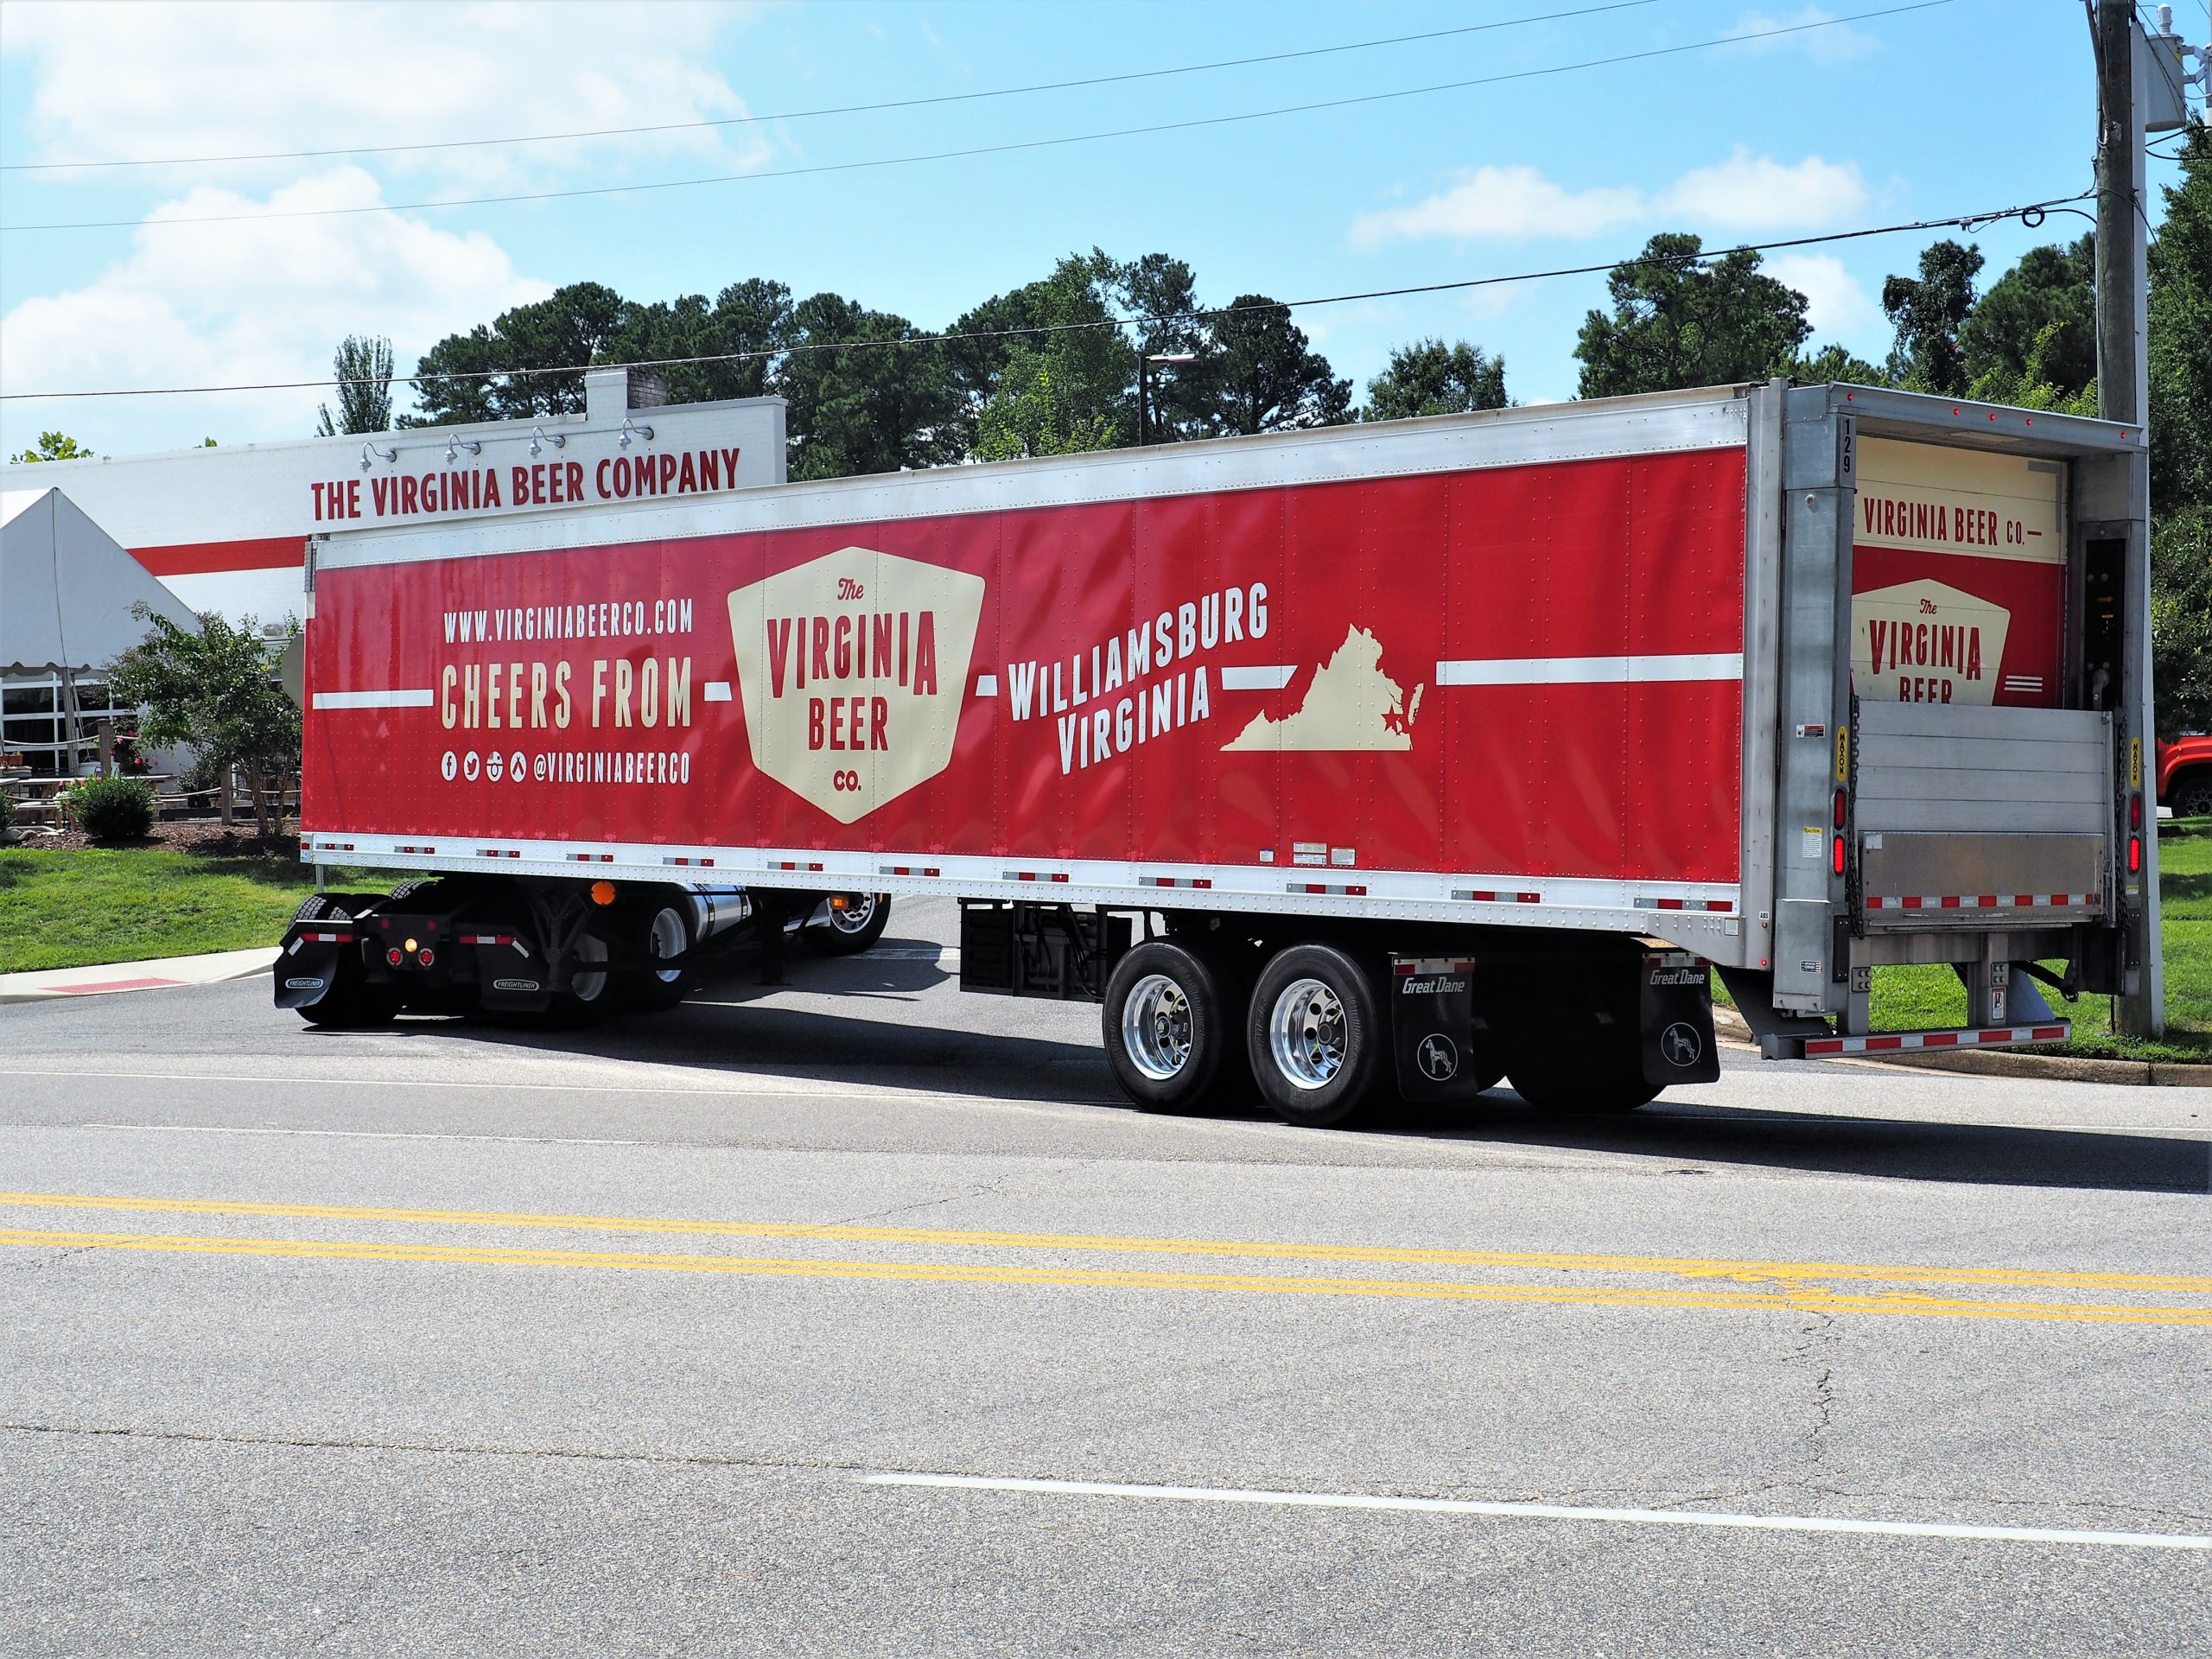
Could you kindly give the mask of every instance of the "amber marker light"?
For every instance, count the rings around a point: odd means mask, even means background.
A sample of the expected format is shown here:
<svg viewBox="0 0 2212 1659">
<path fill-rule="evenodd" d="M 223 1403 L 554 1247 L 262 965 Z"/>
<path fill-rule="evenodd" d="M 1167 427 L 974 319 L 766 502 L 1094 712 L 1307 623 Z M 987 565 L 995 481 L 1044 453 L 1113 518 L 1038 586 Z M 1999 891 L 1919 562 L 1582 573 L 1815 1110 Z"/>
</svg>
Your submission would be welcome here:
<svg viewBox="0 0 2212 1659">
<path fill-rule="evenodd" d="M 588 893 L 593 903 L 602 907 L 611 906 L 616 899 L 616 887 L 613 882 L 603 879 L 592 883 Z"/>
</svg>

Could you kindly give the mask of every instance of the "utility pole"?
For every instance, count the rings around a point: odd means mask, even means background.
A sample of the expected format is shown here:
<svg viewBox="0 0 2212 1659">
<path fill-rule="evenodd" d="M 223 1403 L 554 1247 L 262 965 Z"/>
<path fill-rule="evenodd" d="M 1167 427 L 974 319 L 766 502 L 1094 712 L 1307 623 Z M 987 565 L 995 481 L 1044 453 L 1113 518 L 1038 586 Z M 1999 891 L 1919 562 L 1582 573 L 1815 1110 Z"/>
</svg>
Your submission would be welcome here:
<svg viewBox="0 0 2212 1659">
<path fill-rule="evenodd" d="M 2149 235 L 2145 146 L 2147 131 L 2179 126 L 2187 114 L 2180 75 L 2182 49 L 2163 7 L 2158 35 L 2146 35 L 2136 21 L 2134 0 L 2095 0 L 2093 24 L 2098 86 L 2096 314 L 2099 416 L 2139 430 L 2147 416 L 2147 257 Z M 2122 601 L 2126 616 L 2126 670 L 2119 708 L 2126 788 L 2152 803 L 2155 729 L 2151 666 L 2148 444 L 2131 464 L 2125 503 L 2129 542 Z M 2164 1029 L 2164 997 L 2155 812 L 2144 826 L 2140 875 L 2120 877 L 2129 921 L 2128 956 L 2138 965 L 2132 992 L 2114 999 L 2114 1025 L 2139 1035 L 2157 1036 Z"/>
</svg>

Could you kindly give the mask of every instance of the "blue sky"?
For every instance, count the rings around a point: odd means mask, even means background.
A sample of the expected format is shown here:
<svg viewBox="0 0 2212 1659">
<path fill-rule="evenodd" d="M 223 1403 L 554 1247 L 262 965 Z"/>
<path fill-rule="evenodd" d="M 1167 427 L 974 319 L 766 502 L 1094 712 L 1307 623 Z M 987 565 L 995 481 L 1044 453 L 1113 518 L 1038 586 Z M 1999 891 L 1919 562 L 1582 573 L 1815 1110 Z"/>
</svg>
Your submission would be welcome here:
<svg viewBox="0 0 2212 1659">
<path fill-rule="evenodd" d="M 0 175 L 0 225 L 118 220 L 112 229 L 12 232 L 0 241 L 0 379 L 8 391 L 305 378 L 324 372 L 345 332 L 391 334 L 404 366 L 438 336 L 581 278 L 648 300 L 770 276 L 803 294 L 827 288 L 931 327 L 1095 244 L 1122 257 L 1161 250 L 1191 261 L 1211 302 L 1253 291 L 1287 300 L 1611 260 L 1662 229 L 1699 232 L 1712 245 L 1998 208 L 2088 188 L 2094 132 L 2089 39 L 2078 0 L 1964 0 L 1775 37 L 1772 29 L 1884 10 L 1895 0 L 1669 0 L 1413 42 L 1104 86 L 837 116 L 797 112 L 1207 63 L 1563 12 L 1560 0 L 1380 4 L 877 4 L 51 6 L 8 0 L 0 18 L 0 162 L 97 161 L 404 143 L 753 116 L 757 124 L 543 144 Z M 1315 343 L 1363 385 L 1397 342 L 1433 334 L 1503 351 L 1516 399 L 1570 397 L 1576 327 L 1604 291 L 1598 276 L 1301 309 Z M 55 426 L 108 453 L 307 435 L 318 395 L 283 392 L 0 405 L 6 451 Z M 1817 335 L 1878 359 L 1890 342 L 1876 298 L 1936 233 L 1872 238 L 1776 257 L 1774 268 L 1812 297 Z M 1643 60 L 1268 118 L 1002 154 L 780 177 L 778 173 L 1358 98 L 1721 38 L 1735 43 Z M 644 183 L 733 174 L 740 182 L 555 200 L 279 219 L 269 213 Z M 1990 280 L 2026 247 L 2087 228 L 2061 215 L 2034 232 L 2010 222 L 1979 232 Z M 2183 0 L 2181 32 L 2212 34 L 2202 0 Z M 256 217 L 201 226 L 162 222 L 217 212 Z"/>
</svg>

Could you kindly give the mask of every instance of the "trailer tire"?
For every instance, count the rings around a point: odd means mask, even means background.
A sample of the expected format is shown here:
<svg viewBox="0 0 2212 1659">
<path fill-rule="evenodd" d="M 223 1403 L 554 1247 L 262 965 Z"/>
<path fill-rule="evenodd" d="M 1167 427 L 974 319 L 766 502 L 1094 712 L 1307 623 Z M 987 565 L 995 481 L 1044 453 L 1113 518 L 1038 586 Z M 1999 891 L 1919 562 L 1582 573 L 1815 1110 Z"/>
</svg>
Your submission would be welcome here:
<svg viewBox="0 0 2212 1659">
<path fill-rule="evenodd" d="M 1201 1109 L 1224 1087 L 1235 1088 L 1241 1063 L 1237 1034 L 1238 1007 L 1231 982 L 1207 955 L 1171 940 L 1155 939 L 1139 944 L 1122 957 L 1109 977 L 1102 1009 L 1103 1045 L 1117 1084 L 1135 1105 L 1147 1111 L 1183 1112 Z"/>
<path fill-rule="evenodd" d="M 802 927 L 800 939 L 814 954 L 834 957 L 862 954 L 879 941 L 887 928 L 891 910 L 891 896 L 884 893 L 854 893 L 840 895 L 853 902 L 843 912 L 830 907 L 826 899 L 823 905 L 824 919 L 820 925 Z"/>
<path fill-rule="evenodd" d="M 303 1020 L 311 1025 L 329 1029 L 365 1029 L 391 1023 L 401 1009 L 401 999 L 396 987 L 369 984 L 357 947 L 340 952 L 334 982 L 317 1001 L 296 1009 Z M 354 918 L 338 895 L 315 894 L 305 900 L 296 912 L 294 922 L 317 920 L 346 921 Z"/>
<path fill-rule="evenodd" d="M 1261 1095 L 1270 1108 L 1290 1124 L 1327 1128 L 1344 1122 L 1371 1106 L 1391 1078 L 1390 1039 L 1372 975 L 1349 954 L 1333 946 L 1308 944 L 1284 948 L 1269 961 L 1253 988 L 1245 1020 L 1248 1058 Z"/>
</svg>

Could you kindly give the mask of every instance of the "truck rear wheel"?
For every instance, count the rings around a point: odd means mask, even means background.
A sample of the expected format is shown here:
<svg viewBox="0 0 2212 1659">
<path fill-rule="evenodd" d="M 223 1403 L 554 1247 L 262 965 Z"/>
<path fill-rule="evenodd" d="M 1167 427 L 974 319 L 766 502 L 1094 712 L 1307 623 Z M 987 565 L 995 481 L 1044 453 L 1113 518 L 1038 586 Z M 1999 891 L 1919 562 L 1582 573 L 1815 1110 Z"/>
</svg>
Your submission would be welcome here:
<svg viewBox="0 0 2212 1659">
<path fill-rule="evenodd" d="M 650 962 L 681 957 L 694 948 L 693 929 L 688 905 L 679 899 L 670 898 L 640 906 L 634 923 L 639 947 Z M 626 973 L 620 988 L 625 1005 L 639 1011 L 656 1012 L 676 1007 L 697 983 L 696 971 L 688 967 L 665 968 L 647 967 Z"/>
<path fill-rule="evenodd" d="M 1172 940 L 1156 939 L 1141 943 L 1120 958 L 1108 982 L 1102 1018 L 1104 1047 L 1117 1083 L 1134 1103 L 1146 1110 L 1173 1112 L 1196 1109 L 1219 1091 L 1237 1083 L 1236 1006 L 1225 976 L 1206 957 Z"/>
<path fill-rule="evenodd" d="M 389 1024 L 401 1010 L 401 998 L 397 987 L 370 984 L 357 946 L 347 946 L 339 950 L 333 982 L 316 1002 L 299 1007 L 297 1013 L 309 1025 L 334 1029 L 362 1029 Z M 296 912 L 295 921 L 353 919 L 353 912 L 336 896 L 318 893 L 307 899 Z"/>
<path fill-rule="evenodd" d="M 1293 1124 L 1325 1128 L 1345 1122 L 1371 1104 L 1391 1073 L 1388 1033 L 1371 976 L 1355 959 L 1334 946 L 1301 944 L 1277 952 L 1260 976 L 1250 999 L 1246 1021 L 1247 1054 L 1261 1094 L 1277 1114 Z"/>
<path fill-rule="evenodd" d="M 578 933 L 571 948 L 565 986 L 553 995 L 548 1013 L 556 1026 L 583 1025 L 595 1020 L 612 1010 L 614 1002 L 615 976 L 606 965 L 610 954 L 607 943 L 588 930 Z"/>
</svg>

